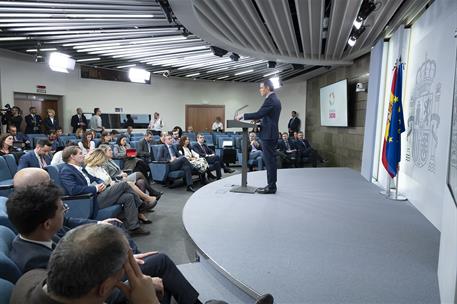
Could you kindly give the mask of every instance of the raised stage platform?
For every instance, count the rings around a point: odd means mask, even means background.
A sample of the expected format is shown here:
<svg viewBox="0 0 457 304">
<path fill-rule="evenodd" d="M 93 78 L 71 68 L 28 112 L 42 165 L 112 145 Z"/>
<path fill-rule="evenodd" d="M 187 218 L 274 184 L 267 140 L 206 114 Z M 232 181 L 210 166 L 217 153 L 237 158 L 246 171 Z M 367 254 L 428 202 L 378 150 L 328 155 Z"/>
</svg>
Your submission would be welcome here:
<svg viewBox="0 0 457 304">
<path fill-rule="evenodd" d="M 388 200 L 379 194 L 379 188 L 363 179 L 358 172 L 345 168 L 278 169 L 278 192 L 274 195 L 244 194 L 229 192 L 232 185 L 241 183 L 239 175 L 229 177 L 203 187 L 190 197 L 183 211 L 183 219 L 186 230 L 201 251 L 218 270 L 250 295 L 270 293 L 275 297 L 275 303 L 439 303 L 437 271 L 439 244 L 439 231 L 409 203 Z M 248 173 L 248 185 L 260 187 L 266 184 L 266 171 Z"/>
</svg>

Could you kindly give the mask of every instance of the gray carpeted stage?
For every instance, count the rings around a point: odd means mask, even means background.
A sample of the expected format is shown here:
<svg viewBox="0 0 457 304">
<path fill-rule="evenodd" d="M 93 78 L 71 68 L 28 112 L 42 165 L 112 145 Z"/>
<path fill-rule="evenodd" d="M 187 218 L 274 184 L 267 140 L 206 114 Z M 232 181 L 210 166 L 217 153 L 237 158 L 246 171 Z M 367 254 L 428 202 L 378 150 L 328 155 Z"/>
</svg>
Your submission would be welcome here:
<svg viewBox="0 0 457 304">
<path fill-rule="evenodd" d="M 244 194 L 229 192 L 231 185 L 240 183 L 240 175 L 229 177 L 203 187 L 190 197 L 183 211 L 183 219 L 186 230 L 202 252 L 214 263 L 234 280 L 260 294 L 268 292 L 274 295 L 276 303 L 439 303 L 439 294 L 436 270 L 438 261 L 439 231 L 408 202 L 389 201 L 379 194 L 379 188 L 363 179 L 358 172 L 345 168 L 304 168 L 278 170 L 278 192 L 274 195 Z M 260 187 L 266 184 L 266 171 L 257 171 L 248 174 L 248 185 Z"/>
</svg>

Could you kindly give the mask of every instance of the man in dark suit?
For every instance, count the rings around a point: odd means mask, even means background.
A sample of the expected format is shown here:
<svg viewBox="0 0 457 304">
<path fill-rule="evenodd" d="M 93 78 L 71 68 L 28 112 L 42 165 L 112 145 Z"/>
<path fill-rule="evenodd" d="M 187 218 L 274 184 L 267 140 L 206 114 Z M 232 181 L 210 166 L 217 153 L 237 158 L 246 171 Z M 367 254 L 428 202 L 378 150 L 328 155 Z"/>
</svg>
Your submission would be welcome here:
<svg viewBox="0 0 457 304">
<path fill-rule="evenodd" d="M 287 132 L 282 133 L 282 139 L 278 141 L 278 154 L 280 157 L 282 165 L 282 167 L 287 167 L 296 166 L 297 158 L 297 150 L 294 143 L 289 137 Z"/>
<path fill-rule="evenodd" d="M 153 155 L 151 152 L 151 148 L 150 146 L 153 142 L 153 137 L 152 132 L 148 131 L 145 134 L 143 139 L 138 142 L 137 151 L 137 156 L 148 162 L 153 160 Z"/>
<path fill-rule="evenodd" d="M 21 149 L 23 150 L 32 148 L 31 147 L 31 143 L 29 139 L 25 134 L 21 134 L 17 132 L 17 128 L 15 125 L 11 125 L 8 127 L 8 131 L 13 137 L 14 144 L 16 145 L 16 143 L 21 145 Z"/>
<path fill-rule="evenodd" d="M 131 235 L 146 235 L 151 233 L 141 228 L 138 218 L 138 209 L 143 203 L 139 197 L 131 189 L 127 182 L 120 182 L 108 187 L 106 187 L 102 180 L 95 177 L 87 173 L 81 166 L 84 161 L 84 156 L 80 148 L 76 146 L 69 146 L 64 149 L 62 153 L 62 158 L 65 163 L 60 172 L 60 177 L 62 185 L 68 195 L 92 194 L 95 195 L 100 209 L 108 207 L 115 204 L 119 204 L 123 206 L 124 213 L 126 220 L 125 225 Z M 147 210 L 155 207 L 156 202 L 145 205 Z"/>
<path fill-rule="evenodd" d="M 295 142 L 295 146 L 297 149 L 297 153 L 298 165 L 303 167 L 304 163 L 311 163 L 313 167 L 317 167 L 318 162 L 319 163 L 325 163 L 326 161 L 319 154 L 315 149 L 313 149 L 308 140 L 304 138 L 304 135 L 302 131 L 298 132 L 298 138 Z"/>
<path fill-rule="evenodd" d="M 82 128 L 85 132 L 86 131 L 87 125 L 87 120 L 85 116 L 84 117 L 83 112 L 81 108 L 76 108 L 77 114 L 73 115 L 71 119 L 71 126 L 73 127 L 73 131 L 71 132 L 75 133 L 78 128 Z"/>
<path fill-rule="evenodd" d="M 28 134 L 38 134 L 42 132 L 41 127 L 42 120 L 41 116 L 37 114 L 37 111 L 35 107 L 31 107 L 29 108 L 30 114 L 26 116 L 25 115 L 26 127 L 25 133 Z"/>
<path fill-rule="evenodd" d="M 214 165 L 214 168 L 216 172 L 217 179 L 221 179 L 221 169 L 223 169 L 224 173 L 232 173 L 236 171 L 232 169 L 227 167 L 226 167 L 224 163 L 220 158 L 213 150 L 208 147 L 205 143 L 205 139 L 203 135 L 199 133 L 197 136 L 197 143 L 192 146 L 192 149 L 199 154 L 200 157 L 204 157 L 210 165 Z M 207 174 L 212 178 L 214 177 L 211 174 Z"/>
<path fill-rule="evenodd" d="M 185 176 L 186 190 L 190 192 L 195 192 L 192 186 L 193 182 L 192 181 L 192 166 L 188 160 L 183 156 L 179 156 L 178 152 L 176 148 L 172 143 L 171 135 L 165 135 L 163 138 L 165 144 L 161 146 L 158 154 L 158 161 L 169 161 L 170 171 L 184 170 Z"/>
<path fill-rule="evenodd" d="M 294 133 L 299 131 L 301 122 L 299 118 L 297 117 L 297 113 L 296 111 L 292 111 L 291 114 L 292 117 L 290 119 L 288 123 L 288 127 L 289 137 L 293 137 Z"/>
<path fill-rule="evenodd" d="M 49 165 L 51 161 L 51 157 L 48 155 L 52 147 L 52 143 L 47 139 L 39 139 L 34 150 L 30 151 L 20 157 L 18 167 L 17 169 L 18 171 L 24 168 L 32 167 L 39 168 L 44 168 Z"/>
<path fill-rule="evenodd" d="M 281 103 L 279 99 L 275 94 L 273 84 L 269 79 L 260 84 L 260 88 L 259 89 L 261 96 L 266 97 L 261 107 L 257 112 L 241 114 L 237 117 L 238 121 L 242 119 L 247 120 L 262 120 L 259 137 L 262 141 L 262 146 L 264 161 L 267 172 L 267 180 L 268 184 L 266 187 L 257 189 L 257 192 L 263 194 L 272 194 L 276 193 L 277 189 L 276 183 L 277 179 L 276 148 L 278 137 L 278 125 L 281 108 Z"/>
</svg>

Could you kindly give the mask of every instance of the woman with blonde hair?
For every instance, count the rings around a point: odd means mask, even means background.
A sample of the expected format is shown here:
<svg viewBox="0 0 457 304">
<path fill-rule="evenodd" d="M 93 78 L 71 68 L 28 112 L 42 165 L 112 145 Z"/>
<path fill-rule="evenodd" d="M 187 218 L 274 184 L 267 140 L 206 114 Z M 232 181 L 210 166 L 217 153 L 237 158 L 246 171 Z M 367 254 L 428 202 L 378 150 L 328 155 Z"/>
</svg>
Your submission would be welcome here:
<svg viewBox="0 0 457 304">
<path fill-rule="evenodd" d="M 52 131 L 56 131 L 60 127 L 58 119 L 55 117 L 55 113 L 56 114 L 54 109 L 49 109 L 47 110 L 48 116 L 44 121 L 44 127 L 46 134 L 48 134 Z"/>
<path fill-rule="evenodd" d="M 158 201 L 163 193 L 154 189 L 150 186 L 146 177 L 140 172 L 134 172 L 129 175 L 122 171 L 118 165 L 112 160 L 113 152 L 110 146 L 105 144 L 101 144 L 98 148 L 104 151 L 106 157 L 106 161 L 102 166 L 112 179 L 117 180 L 131 181 L 135 182 L 138 187 L 143 191 L 147 191 L 150 195 L 155 196 Z"/>
<path fill-rule="evenodd" d="M 106 157 L 104 151 L 101 149 L 95 149 L 89 154 L 85 155 L 85 169 L 89 174 L 102 180 L 105 185 L 112 185 L 116 183 L 121 183 L 125 182 L 128 183 L 132 191 L 139 196 L 141 200 L 145 202 L 148 207 L 148 209 L 152 209 L 151 205 L 156 203 L 157 200 L 156 197 L 147 195 L 136 186 L 134 182 L 130 181 L 120 181 L 118 182 L 114 181 L 102 166 L 106 161 Z M 139 212 L 139 220 L 144 224 L 152 222 L 147 219 L 145 215 Z"/>
</svg>

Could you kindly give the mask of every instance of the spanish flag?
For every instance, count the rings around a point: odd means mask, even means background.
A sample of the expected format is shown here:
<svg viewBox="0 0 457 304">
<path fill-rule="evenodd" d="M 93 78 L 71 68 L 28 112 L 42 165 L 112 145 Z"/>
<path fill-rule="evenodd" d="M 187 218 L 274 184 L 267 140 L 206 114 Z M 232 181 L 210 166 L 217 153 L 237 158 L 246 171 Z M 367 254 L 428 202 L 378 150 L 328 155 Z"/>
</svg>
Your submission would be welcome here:
<svg viewBox="0 0 457 304">
<path fill-rule="evenodd" d="M 402 79 L 403 63 L 399 63 L 394 68 L 388 112 L 382 155 L 382 163 L 389 174 L 392 178 L 397 175 L 398 165 L 401 159 L 401 133 L 405 131 L 402 104 Z"/>
</svg>

